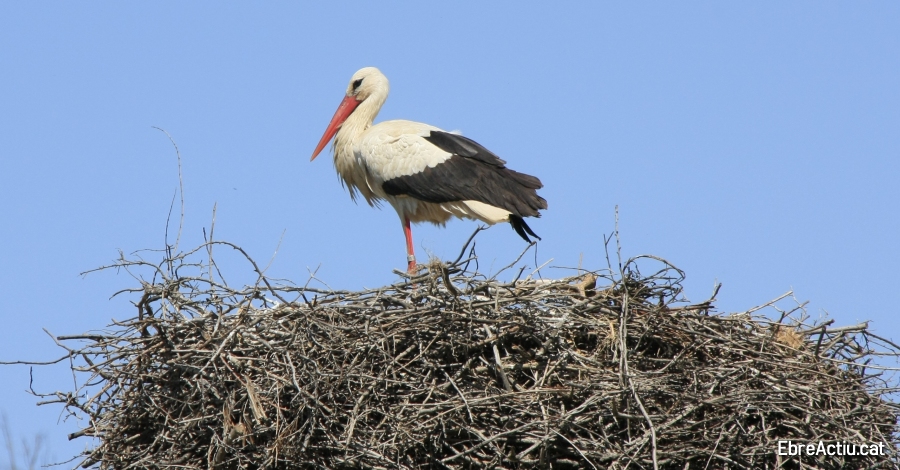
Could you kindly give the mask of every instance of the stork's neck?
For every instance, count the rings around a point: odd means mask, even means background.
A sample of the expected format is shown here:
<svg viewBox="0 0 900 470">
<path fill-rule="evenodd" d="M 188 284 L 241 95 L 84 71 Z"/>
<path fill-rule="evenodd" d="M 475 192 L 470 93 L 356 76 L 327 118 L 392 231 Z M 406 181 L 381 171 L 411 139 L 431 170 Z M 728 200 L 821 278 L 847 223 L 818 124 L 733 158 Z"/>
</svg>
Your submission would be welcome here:
<svg viewBox="0 0 900 470">
<path fill-rule="evenodd" d="M 372 126 L 374 120 L 380 110 L 386 99 L 387 93 L 373 93 L 358 105 L 358 106 L 344 122 L 335 137 L 335 159 L 338 155 L 346 152 L 352 154 L 353 149 L 365 131 Z"/>
</svg>

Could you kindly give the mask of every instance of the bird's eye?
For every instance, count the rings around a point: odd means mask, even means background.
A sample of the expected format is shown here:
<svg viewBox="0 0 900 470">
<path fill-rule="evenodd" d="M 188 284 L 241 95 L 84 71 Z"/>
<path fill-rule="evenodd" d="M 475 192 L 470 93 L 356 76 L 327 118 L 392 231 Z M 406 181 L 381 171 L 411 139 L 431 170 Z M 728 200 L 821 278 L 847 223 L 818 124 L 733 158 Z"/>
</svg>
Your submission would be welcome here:
<svg viewBox="0 0 900 470">
<path fill-rule="evenodd" d="M 363 80 L 362 78 L 360 79 L 358 79 L 353 82 L 352 88 L 355 92 L 358 89 L 361 84 Z"/>
</svg>

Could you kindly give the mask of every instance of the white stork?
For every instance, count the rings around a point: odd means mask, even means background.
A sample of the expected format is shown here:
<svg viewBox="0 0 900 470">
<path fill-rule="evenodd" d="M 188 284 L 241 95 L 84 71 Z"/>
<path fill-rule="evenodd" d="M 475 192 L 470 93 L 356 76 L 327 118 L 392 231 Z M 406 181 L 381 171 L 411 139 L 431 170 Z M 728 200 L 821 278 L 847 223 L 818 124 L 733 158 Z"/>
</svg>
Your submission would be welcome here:
<svg viewBox="0 0 900 470">
<path fill-rule="evenodd" d="M 334 136 L 334 161 L 336 169 L 354 201 L 359 194 L 373 207 L 383 200 L 391 204 L 396 211 L 403 225 L 407 247 L 408 273 L 415 274 L 416 267 L 410 223 L 427 221 L 442 226 L 451 216 L 480 220 L 490 225 L 507 220 L 519 235 L 531 244 L 528 234 L 540 239 L 524 221 L 522 217 L 540 217 L 539 210 L 547 208 L 547 202 L 535 192 L 543 186 L 538 178 L 505 168 L 506 162 L 471 139 L 423 123 L 401 120 L 385 121 L 373 126 L 373 121 L 387 98 L 389 90 L 388 79 L 375 67 L 366 67 L 356 72 L 351 79 L 343 99 L 311 157 L 312 162 Z"/>
</svg>

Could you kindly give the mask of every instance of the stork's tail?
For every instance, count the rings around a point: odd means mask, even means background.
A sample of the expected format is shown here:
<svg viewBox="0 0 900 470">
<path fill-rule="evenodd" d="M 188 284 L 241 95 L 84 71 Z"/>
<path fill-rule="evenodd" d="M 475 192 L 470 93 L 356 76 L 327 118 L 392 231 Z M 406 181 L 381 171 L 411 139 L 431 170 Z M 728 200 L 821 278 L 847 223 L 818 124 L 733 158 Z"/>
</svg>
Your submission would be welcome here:
<svg viewBox="0 0 900 470">
<path fill-rule="evenodd" d="M 529 239 L 528 235 L 532 236 L 538 240 L 541 240 L 541 237 L 537 236 L 527 224 L 522 217 L 510 213 L 509 217 L 509 221 L 514 230 L 528 243 L 532 243 L 532 239 Z"/>
</svg>

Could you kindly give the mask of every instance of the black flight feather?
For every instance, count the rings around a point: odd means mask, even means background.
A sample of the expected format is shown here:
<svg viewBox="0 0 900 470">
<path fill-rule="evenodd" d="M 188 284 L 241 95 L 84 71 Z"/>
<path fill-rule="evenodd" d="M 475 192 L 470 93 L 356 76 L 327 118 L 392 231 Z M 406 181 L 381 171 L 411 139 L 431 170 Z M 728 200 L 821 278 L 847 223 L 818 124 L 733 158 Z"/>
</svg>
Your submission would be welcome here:
<svg viewBox="0 0 900 470">
<path fill-rule="evenodd" d="M 540 217 L 539 210 L 547 209 L 547 202 L 535 192 L 543 186 L 538 178 L 506 168 L 506 162 L 476 142 L 463 136 L 440 131 L 432 131 L 424 138 L 437 147 L 451 154 L 450 158 L 439 164 L 412 175 L 406 175 L 385 181 L 382 187 L 388 195 L 407 195 L 426 202 L 438 203 L 474 200 L 510 211 L 510 223 L 519 235 L 530 242 L 527 233 L 539 239 L 521 217 Z"/>
</svg>

